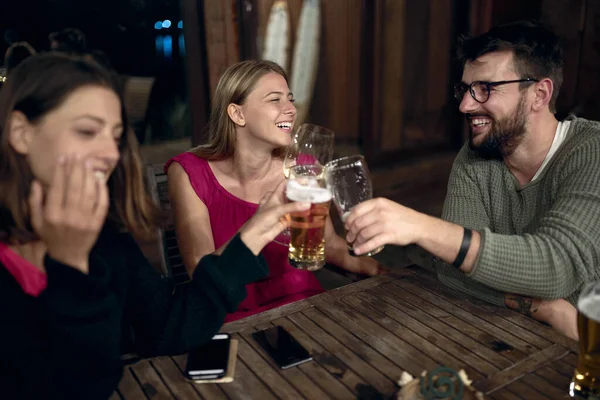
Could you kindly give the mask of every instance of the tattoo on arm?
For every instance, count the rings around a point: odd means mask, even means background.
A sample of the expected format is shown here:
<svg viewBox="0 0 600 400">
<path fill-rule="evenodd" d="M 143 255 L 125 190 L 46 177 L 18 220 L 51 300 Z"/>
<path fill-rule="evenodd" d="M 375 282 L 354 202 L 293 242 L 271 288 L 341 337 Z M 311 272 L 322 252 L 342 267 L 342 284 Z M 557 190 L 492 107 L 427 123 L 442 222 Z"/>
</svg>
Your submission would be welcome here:
<svg viewBox="0 0 600 400">
<path fill-rule="evenodd" d="M 532 317 L 534 313 L 538 312 L 538 307 L 533 305 L 535 299 L 528 297 L 512 295 L 507 298 L 515 303 L 516 303 L 516 307 L 509 307 L 527 316 Z"/>
</svg>

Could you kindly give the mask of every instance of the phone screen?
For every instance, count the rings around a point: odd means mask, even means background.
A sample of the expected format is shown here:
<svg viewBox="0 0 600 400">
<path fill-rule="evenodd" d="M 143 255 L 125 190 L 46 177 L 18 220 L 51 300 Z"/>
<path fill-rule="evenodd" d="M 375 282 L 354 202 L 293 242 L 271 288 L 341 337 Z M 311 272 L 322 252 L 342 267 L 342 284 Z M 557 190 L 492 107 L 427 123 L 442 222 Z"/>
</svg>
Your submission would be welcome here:
<svg viewBox="0 0 600 400">
<path fill-rule="evenodd" d="M 278 326 L 261 331 L 254 332 L 253 336 L 258 342 L 269 354 L 274 360 L 280 368 L 284 369 L 292 367 L 311 360 L 312 358 L 306 349 L 290 334 L 282 326 Z"/>
<path fill-rule="evenodd" d="M 219 378 L 225 375 L 228 365 L 230 345 L 230 336 L 227 334 L 218 334 L 213 337 L 212 340 L 201 347 L 189 352 L 186 370 L 186 375 L 191 379 L 212 379 Z"/>
</svg>

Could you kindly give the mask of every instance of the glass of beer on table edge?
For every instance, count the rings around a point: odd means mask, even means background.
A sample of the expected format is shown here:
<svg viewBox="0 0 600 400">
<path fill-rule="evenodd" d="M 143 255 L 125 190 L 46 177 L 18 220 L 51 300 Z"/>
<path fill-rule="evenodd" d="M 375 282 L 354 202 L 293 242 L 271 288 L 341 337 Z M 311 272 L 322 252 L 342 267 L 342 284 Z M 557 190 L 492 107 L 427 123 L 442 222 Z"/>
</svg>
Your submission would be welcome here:
<svg viewBox="0 0 600 400">
<path fill-rule="evenodd" d="M 329 212 L 332 195 L 325 173 L 325 167 L 317 164 L 309 164 L 305 165 L 298 165 L 291 167 L 286 189 L 286 197 L 288 201 L 311 202 L 310 210 L 290 214 L 290 238 L 288 258 L 291 265 L 297 269 L 313 271 L 322 268 L 325 264 L 325 227 Z"/>
<path fill-rule="evenodd" d="M 575 398 L 584 399 L 600 399 L 600 280 L 585 286 L 581 291 L 578 302 L 578 315 L 577 319 L 579 338 L 579 352 L 577 366 L 570 387 L 570 396 Z"/>
</svg>

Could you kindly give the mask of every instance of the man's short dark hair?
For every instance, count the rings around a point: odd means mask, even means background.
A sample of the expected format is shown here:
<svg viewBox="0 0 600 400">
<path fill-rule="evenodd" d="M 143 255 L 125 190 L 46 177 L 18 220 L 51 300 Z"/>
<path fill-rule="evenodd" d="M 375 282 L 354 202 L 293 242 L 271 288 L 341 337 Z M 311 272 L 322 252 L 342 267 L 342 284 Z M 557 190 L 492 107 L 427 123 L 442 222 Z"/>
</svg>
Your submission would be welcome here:
<svg viewBox="0 0 600 400">
<path fill-rule="evenodd" d="M 7 75 L 18 65 L 24 60 L 29 57 L 36 53 L 32 46 L 26 42 L 16 42 L 11 45 L 7 50 L 5 54 L 4 61 L 5 66 L 7 71 Z"/>
<path fill-rule="evenodd" d="M 541 23 L 532 21 L 520 21 L 495 27 L 486 33 L 476 37 L 460 37 L 457 47 L 457 58 L 463 67 L 467 62 L 471 62 L 486 54 L 494 52 L 509 51 L 513 53 L 513 66 L 516 73 L 522 78 L 533 78 L 537 79 L 550 78 L 553 83 L 553 91 L 549 106 L 551 112 L 556 112 L 556 102 L 563 79 L 563 52 L 557 36 L 553 31 Z M 523 83 L 521 87 L 526 87 L 528 83 Z"/>
</svg>

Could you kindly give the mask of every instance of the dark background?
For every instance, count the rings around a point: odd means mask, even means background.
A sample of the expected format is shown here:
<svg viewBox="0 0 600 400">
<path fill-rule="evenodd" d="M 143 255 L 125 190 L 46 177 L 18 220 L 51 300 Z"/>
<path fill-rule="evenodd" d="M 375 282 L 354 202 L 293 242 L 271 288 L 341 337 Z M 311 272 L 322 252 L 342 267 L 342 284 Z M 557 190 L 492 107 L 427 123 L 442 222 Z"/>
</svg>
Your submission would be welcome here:
<svg viewBox="0 0 600 400">
<path fill-rule="evenodd" d="M 157 75 L 164 67 L 181 65 L 180 41 L 183 41 L 183 30 L 177 27 L 177 23 L 181 20 L 179 0 L 110 0 L 98 1 L 76 0 L 2 0 L 5 6 L 0 7 L 0 32 L 3 36 L 0 42 L 0 54 L 3 55 L 10 43 L 19 40 L 27 41 L 37 50 L 47 50 L 49 46 L 48 35 L 52 32 L 69 27 L 79 28 L 87 37 L 89 47 L 101 50 L 106 53 L 119 73 L 127 75 L 148 76 Z M 172 23 L 171 28 L 158 30 L 154 29 L 155 22 L 170 19 Z M 167 40 L 169 36 L 172 44 L 172 53 L 170 57 L 161 50 Z"/>
</svg>

